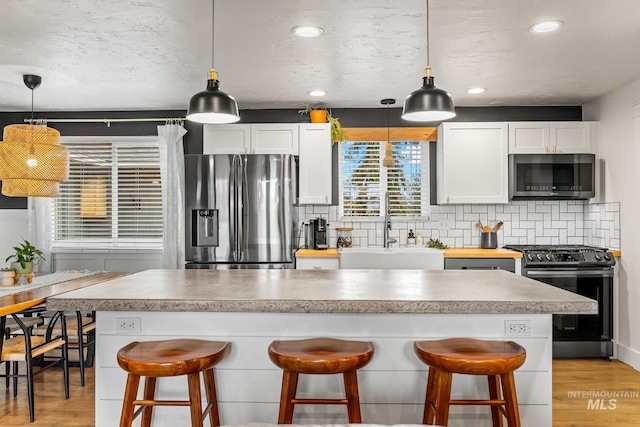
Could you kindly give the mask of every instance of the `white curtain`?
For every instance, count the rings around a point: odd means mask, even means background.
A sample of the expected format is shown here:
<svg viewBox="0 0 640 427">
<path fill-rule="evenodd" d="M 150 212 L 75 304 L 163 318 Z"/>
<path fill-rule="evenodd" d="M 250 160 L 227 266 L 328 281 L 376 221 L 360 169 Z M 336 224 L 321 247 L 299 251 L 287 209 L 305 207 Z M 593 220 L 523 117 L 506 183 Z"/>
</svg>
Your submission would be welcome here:
<svg viewBox="0 0 640 427">
<path fill-rule="evenodd" d="M 34 246 L 42 251 L 46 261 L 40 261 L 34 269 L 37 272 L 46 274 L 52 272 L 52 241 L 51 224 L 52 220 L 51 213 L 51 199 L 44 197 L 28 197 L 28 223 L 26 239 Z"/>
<path fill-rule="evenodd" d="M 183 137 L 187 132 L 181 124 L 172 123 L 158 126 L 158 134 L 160 142 L 160 154 L 162 189 L 163 207 L 163 226 L 164 230 L 163 249 L 163 268 L 169 269 L 184 268 L 185 257 L 184 224 L 184 162 Z"/>
</svg>

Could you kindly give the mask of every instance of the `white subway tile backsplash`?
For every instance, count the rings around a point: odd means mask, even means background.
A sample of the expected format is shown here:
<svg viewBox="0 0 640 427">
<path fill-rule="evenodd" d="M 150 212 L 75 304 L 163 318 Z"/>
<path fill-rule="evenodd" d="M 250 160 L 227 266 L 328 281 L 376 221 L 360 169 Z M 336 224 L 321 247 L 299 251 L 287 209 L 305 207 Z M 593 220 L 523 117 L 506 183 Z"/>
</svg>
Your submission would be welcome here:
<svg viewBox="0 0 640 427">
<path fill-rule="evenodd" d="M 498 235 L 499 245 L 518 244 L 580 244 L 605 246 L 611 249 L 620 249 L 620 203 L 590 204 L 580 201 L 519 201 L 503 205 L 444 205 L 432 206 L 430 218 L 423 221 L 411 219 L 407 221 L 394 218 L 390 235 L 398 240 L 400 245 L 405 245 L 409 229 L 422 236 L 425 242 L 431 238 L 437 239 L 450 246 L 479 247 L 480 232 L 474 227 L 479 218 L 483 224 L 491 226 L 502 220 L 504 224 Z M 334 206 L 304 206 L 297 209 L 300 221 L 306 222 L 318 216 L 328 218 L 330 245 L 334 245 L 337 238 L 336 227 L 354 227 L 352 234 L 354 246 L 382 246 L 383 228 L 383 219 L 369 219 L 361 221 L 338 217 L 338 209 Z M 303 236 L 299 241 L 303 244 Z"/>
</svg>

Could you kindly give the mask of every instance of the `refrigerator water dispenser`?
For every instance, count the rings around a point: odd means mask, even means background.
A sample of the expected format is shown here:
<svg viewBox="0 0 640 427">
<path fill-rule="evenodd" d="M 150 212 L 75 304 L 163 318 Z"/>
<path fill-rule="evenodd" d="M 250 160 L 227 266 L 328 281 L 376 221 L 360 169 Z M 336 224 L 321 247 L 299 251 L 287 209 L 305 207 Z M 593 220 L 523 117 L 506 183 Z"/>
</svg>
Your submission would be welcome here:
<svg viewBox="0 0 640 427">
<path fill-rule="evenodd" d="M 193 231 L 192 240 L 192 246 L 205 247 L 214 247 L 218 246 L 218 209 L 192 209 L 192 224 L 195 224 L 192 230 Z"/>
</svg>

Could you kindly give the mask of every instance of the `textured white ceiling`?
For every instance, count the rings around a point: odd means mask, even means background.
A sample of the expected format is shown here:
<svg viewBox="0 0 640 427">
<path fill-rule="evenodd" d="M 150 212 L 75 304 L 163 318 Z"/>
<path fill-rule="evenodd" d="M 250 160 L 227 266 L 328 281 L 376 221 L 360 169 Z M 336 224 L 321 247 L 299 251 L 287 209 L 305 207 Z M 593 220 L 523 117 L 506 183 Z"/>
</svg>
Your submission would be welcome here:
<svg viewBox="0 0 640 427">
<path fill-rule="evenodd" d="M 212 0 L 2 0 L 2 23 L 0 27 L 0 111 L 29 111 L 32 95 L 22 82 L 22 74 L 42 75 L 43 85 L 35 91 L 35 110 L 93 110 L 186 109 L 190 96 L 204 89 L 211 62 Z M 399 106 L 406 95 L 420 86 L 426 63 L 425 0 L 217 0 L 215 26 L 215 67 L 220 73 L 221 89 L 237 98 L 240 108 L 296 108 L 316 100 L 305 93 L 320 87 L 329 93 L 323 100 L 331 107 L 379 108 L 381 98 L 397 98 Z M 579 105 L 640 77 L 640 1 L 630 0 L 430 0 L 431 65 L 437 86 L 452 93 L 456 106 Z M 545 18 L 565 21 L 560 32 L 538 35 L 526 31 L 530 25 Z M 304 39 L 294 36 L 289 29 L 299 24 L 314 24 L 326 29 L 320 38 Z M 467 95 L 467 87 L 483 86 L 489 90 L 481 95 Z"/>
</svg>

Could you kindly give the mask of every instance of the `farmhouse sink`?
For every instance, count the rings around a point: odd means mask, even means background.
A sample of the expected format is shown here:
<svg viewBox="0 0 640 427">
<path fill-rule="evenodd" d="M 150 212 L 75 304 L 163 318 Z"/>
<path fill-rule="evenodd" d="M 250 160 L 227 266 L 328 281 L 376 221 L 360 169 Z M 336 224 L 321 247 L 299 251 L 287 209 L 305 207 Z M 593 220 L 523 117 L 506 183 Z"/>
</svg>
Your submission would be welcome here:
<svg viewBox="0 0 640 427">
<path fill-rule="evenodd" d="M 432 248 L 389 248 L 370 247 L 366 248 L 339 248 L 339 269 L 438 269 L 440 270 L 444 269 L 444 251 Z"/>
</svg>

